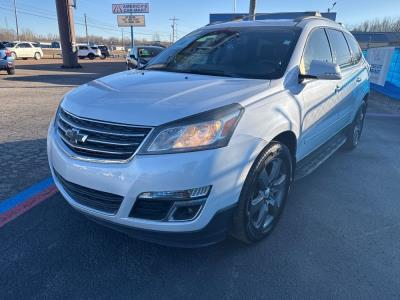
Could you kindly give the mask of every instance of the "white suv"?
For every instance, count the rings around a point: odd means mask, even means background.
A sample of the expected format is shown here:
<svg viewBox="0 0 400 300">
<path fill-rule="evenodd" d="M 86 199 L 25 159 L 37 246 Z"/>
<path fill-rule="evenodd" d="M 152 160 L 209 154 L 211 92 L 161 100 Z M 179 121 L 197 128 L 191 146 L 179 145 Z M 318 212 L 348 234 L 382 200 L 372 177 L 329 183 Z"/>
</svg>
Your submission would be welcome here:
<svg viewBox="0 0 400 300">
<path fill-rule="evenodd" d="M 77 45 L 77 49 L 78 49 L 77 55 L 79 59 L 90 58 L 88 59 L 93 60 L 97 57 L 103 58 L 101 51 L 97 46 L 83 45 Z"/>
<path fill-rule="evenodd" d="M 7 44 L 7 48 L 11 51 L 11 56 L 15 59 L 21 58 L 25 59 L 32 58 L 39 60 L 43 57 L 43 53 L 41 48 L 39 47 L 37 43 L 25 42 L 12 42 Z"/>
<path fill-rule="evenodd" d="M 228 234 L 249 243 L 262 239 L 274 228 L 284 207 L 293 178 L 307 174 L 341 146 L 351 149 L 357 145 L 362 131 L 369 90 L 369 68 L 356 41 L 350 33 L 335 22 L 319 17 L 307 17 L 294 20 L 251 21 L 233 22 L 207 26 L 189 34 L 164 51 L 141 70 L 123 72 L 92 81 L 66 94 L 49 129 L 48 138 L 48 154 L 51 170 L 57 187 L 71 206 L 96 221 L 120 230 L 125 230 L 142 239 L 168 245 L 201 246 L 220 241 Z"/>
</svg>

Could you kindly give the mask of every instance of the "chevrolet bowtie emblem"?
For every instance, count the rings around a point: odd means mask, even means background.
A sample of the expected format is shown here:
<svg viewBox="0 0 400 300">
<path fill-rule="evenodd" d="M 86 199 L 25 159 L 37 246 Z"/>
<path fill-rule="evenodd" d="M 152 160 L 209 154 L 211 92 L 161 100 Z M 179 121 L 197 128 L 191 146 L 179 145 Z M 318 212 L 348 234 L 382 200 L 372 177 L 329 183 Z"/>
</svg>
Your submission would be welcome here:
<svg viewBox="0 0 400 300">
<path fill-rule="evenodd" d="M 81 132 L 77 129 L 73 128 L 72 129 L 68 129 L 65 134 L 69 141 L 75 144 L 81 143 L 85 143 L 88 137 L 88 135 L 80 133 Z"/>
</svg>

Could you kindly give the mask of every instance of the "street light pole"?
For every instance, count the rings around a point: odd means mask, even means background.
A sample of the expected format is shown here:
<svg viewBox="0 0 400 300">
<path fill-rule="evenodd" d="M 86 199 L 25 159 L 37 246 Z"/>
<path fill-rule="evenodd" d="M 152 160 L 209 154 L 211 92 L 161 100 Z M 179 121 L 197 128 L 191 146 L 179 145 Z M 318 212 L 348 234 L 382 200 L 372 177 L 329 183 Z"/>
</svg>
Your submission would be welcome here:
<svg viewBox="0 0 400 300">
<path fill-rule="evenodd" d="M 17 11 L 16 4 L 16 0 L 14 0 L 14 11 L 16 26 L 17 39 L 19 42 L 19 31 L 18 20 Z"/>
<path fill-rule="evenodd" d="M 256 0 L 250 0 L 249 13 L 249 20 L 255 20 L 256 3 Z"/>
<path fill-rule="evenodd" d="M 236 0 L 233 0 L 234 4 L 233 2 L 234 8 L 233 6 L 234 10 L 234 13 L 236 13 Z"/>
</svg>

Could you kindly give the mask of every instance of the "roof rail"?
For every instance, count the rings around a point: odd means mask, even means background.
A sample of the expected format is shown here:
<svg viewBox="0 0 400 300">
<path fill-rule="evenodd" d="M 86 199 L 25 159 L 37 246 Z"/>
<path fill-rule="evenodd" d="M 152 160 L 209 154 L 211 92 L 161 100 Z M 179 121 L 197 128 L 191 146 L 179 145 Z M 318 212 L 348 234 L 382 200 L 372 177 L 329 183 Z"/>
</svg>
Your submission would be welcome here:
<svg viewBox="0 0 400 300">
<path fill-rule="evenodd" d="M 294 22 L 299 22 L 306 19 L 321 19 L 321 18 L 325 19 L 326 18 L 322 17 L 321 13 L 317 11 L 312 11 L 308 12 L 304 12 L 304 15 L 294 19 Z"/>
</svg>

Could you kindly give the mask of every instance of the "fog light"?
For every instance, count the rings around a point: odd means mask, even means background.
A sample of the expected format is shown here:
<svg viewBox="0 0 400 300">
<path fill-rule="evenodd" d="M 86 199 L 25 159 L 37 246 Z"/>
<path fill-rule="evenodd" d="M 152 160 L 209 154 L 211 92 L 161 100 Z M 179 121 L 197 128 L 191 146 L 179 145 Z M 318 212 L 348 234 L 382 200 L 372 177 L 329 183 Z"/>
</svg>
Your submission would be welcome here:
<svg viewBox="0 0 400 300">
<path fill-rule="evenodd" d="M 196 204 L 194 205 L 186 206 L 176 207 L 174 212 L 171 215 L 171 216 L 170 220 L 181 221 L 185 221 L 194 219 L 198 214 L 203 205 L 204 204 Z"/>
<path fill-rule="evenodd" d="M 205 186 L 203 187 L 195 188 L 186 190 L 172 191 L 149 192 L 145 192 L 139 195 L 138 198 L 141 199 L 167 200 L 172 200 L 176 201 L 183 200 L 194 200 L 203 198 L 207 198 L 208 195 L 211 189 L 211 186 Z"/>
</svg>

